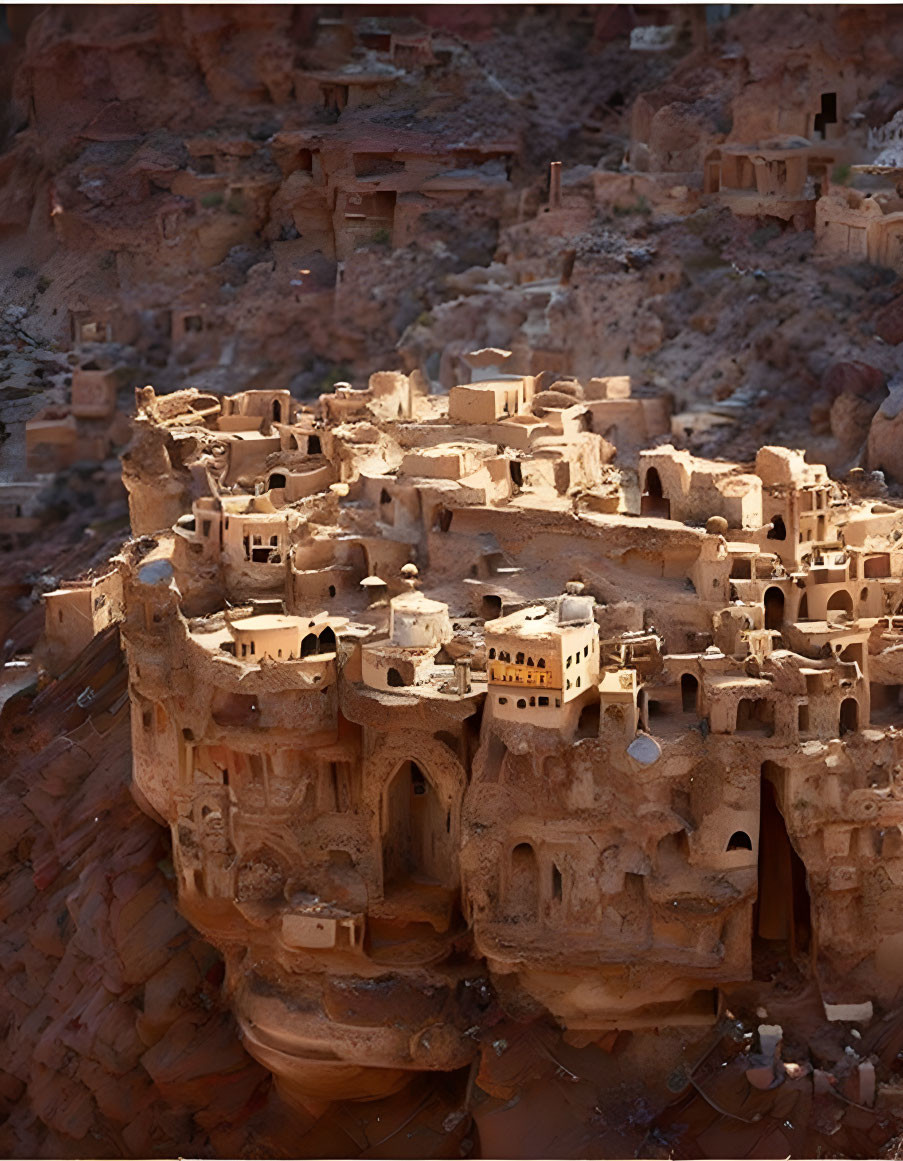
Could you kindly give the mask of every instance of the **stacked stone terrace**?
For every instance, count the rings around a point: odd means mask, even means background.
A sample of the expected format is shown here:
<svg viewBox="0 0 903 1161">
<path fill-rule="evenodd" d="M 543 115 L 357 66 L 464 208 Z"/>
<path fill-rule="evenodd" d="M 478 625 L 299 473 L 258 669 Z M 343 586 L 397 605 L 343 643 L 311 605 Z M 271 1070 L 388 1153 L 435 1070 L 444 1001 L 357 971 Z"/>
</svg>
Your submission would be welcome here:
<svg viewBox="0 0 903 1161">
<path fill-rule="evenodd" d="M 281 391 L 247 391 L 231 398 L 140 390 L 133 446 L 123 461 L 134 532 L 108 578 L 94 581 L 100 624 L 119 614 L 131 673 L 135 796 L 171 831 L 181 908 L 226 957 L 228 990 L 247 1045 L 291 1093 L 365 1098 L 397 1088 L 414 1069 L 458 1069 L 476 1058 L 480 1023 L 493 1002 L 519 1015 L 545 1012 L 586 1042 L 609 1030 L 712 1023 L 733 988 L 790 956 L 814 974 L 829 1018 L 866 1018 L 903 984 L 903 739 L 899 731 L 903 677 L 903 508 L 858 497 L 792 449 L 762 448 L 753 466 L 703 461 L 669 445 L 667 399 L 633 397 L 624 379 L 563 380 L 513 373 L 507 351 L 473 354 L 473 381 L 432 396 L 417 374 L 376 373 L 364 391 L 341 385 L 310 409 Z M 47 595 L 47 637 L 56 665 L 65 664 L 72 605 L 91 596 L 77 587 Z"/>
</svg>

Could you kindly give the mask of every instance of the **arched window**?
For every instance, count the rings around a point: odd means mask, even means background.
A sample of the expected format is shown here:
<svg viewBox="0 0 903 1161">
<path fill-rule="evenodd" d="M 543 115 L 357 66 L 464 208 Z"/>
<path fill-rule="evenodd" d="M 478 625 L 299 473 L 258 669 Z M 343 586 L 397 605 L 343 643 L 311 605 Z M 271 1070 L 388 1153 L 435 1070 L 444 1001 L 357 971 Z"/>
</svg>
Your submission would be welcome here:
<svg viewBox="0 0 903 1161">
<path fill-rule="evenodd" d="M 317 635 L 309 632 L 303 639 L 301 643 L 301 658 L 315 654 L 317 650 Z"/>
<path fill-rule="evenodd" d="M 282 407 L 279 399 L 274 399 L 272 405 L 272 417 L 275 422 L 281 422 L 282 418 Z"/>
<path fill-rule="evenodd" d="M 736 831 L 731 836 L 727 845 L 727 851 L 740 850 L 747 850 L 752 851 L 753 847 L 751 837 L 744 831 Z"/>
<path fill-rule="evenodd" d="M 489 659 L 496 659 L 496 651 L 494 647 L 489 649 L 488 655 Z"/>
<path fill-rule="evenodd" d="M 545 659 L 541 657 L 537 663 L 537 668 L 542 669 L 546 669 L 546 663 Z"/>
<path fill-rule="evenodd" d="M 328 625 L 320 634 L 318 640 L 318 653 L 325 653 L 335 652 L 336 648 L 336 638 L 334 630 Z"/>
<path fill-rule="evenodd" d="M 523 652 L 516 652 L 515 663 L 519 665 L 523 665 L 525 656 Z"/>
</svg>

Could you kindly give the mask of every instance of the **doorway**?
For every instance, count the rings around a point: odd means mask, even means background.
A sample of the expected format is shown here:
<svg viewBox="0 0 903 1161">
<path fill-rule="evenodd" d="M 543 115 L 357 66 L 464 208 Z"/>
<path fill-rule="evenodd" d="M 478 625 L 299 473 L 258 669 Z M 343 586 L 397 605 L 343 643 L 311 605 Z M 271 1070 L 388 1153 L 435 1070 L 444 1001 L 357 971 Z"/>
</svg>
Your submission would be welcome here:
<svg viewBox="0 0 903 1161">
<path fill-rule="evenodd" d="M 670 502 L 664 495 L 662 481 L 656 468 L 652 467 L 647 470 L 644 483 L 644 487 L 641 497 L 641 515 L 644 515 L 666 519 L 670 519 Z"/>
<path fill-rule="evenodd" d="M 681 693 L 682 711 L 685 713 L 697 713 L 697 708 L 699 683 L 695 675 L 688 673 L 684 673 L 681 677 Z"/>
<path fill-rule="evenodd" d="M 383 843 L 383 866 L 384 888 L 409 882 L 446 885 L 450 872 L 451 814 L 443 807 L 435 787 L 423 770 L 412 760 L 401 764 L 386 789 L 385 796 Z"/>
<path fill-rule="evenodd" d="M 765 590 L 764 599 L 764 626 L 766 630 L 780 630 L 784 620 L 784 609 L 785 599 L 783 591 L 775 585 Z"/>
<path fill-rule="evenodd" d="M 759 848 L 758 855 L 758 891 L 753 913 L 753 974 L 755 979 L 769 979 L 774 972 L 776 963 L 787 956 L 797 959 L 808 955 L 812 941 L 811 908 L 805 865 L 791 843 L 784 818 L 778 806 L 774 780 L 784 773 L 773 762 L 765 762 L 761 767 Z"/>
</svg>

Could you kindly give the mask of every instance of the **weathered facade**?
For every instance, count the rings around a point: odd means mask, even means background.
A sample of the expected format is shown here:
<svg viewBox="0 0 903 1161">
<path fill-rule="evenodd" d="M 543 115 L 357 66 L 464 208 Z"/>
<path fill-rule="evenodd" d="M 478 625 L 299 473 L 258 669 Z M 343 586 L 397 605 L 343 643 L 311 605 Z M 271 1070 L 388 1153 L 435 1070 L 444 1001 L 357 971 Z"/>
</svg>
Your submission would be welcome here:
<svg viewBox="0 0 903 1161">
<path fill-rule="evenodd" d="M 481 1018 L 496 1001 L 515 1014 L 546 1010 L 574 1034 L 713 1022 L 726 995 L 778 951 L 811 964 L 828 1014 L 864 1015 L 900 988 L 899 711 L 903 510 L 854 498 L 796 452 L 764 447 L 753 466 L 714 464 L 661 445 L 617 470 L 576 380 L 558 408 L 512 376 L 517 411 L 480 425 L 401 375 L 380 374 L 339 419 L 333 395 L 311 411 L 278 394 L 252 391 L 231 399 L 140 391 L 135 443 L 124 464 L 137 535 L 119 559 L 131 687 L 135 795 L 171 832 L 182 909 L 225 954 L 229 994 L 247 1045 L 290 1093 L 367 1098 L 400 1085 L 411 1070 L 459 1068 L 474 1059 Z M 289 500 L 288 481 L 320 472 L 315 485 Z M 595 486 L 584 480 L 587 443 L 593 447 Z"/>
</svg>

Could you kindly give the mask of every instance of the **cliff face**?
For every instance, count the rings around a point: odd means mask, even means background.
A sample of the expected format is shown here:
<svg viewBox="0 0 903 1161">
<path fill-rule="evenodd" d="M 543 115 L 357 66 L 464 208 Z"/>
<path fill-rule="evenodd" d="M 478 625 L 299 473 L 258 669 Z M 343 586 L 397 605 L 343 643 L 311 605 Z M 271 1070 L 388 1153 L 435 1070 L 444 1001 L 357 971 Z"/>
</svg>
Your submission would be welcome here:
<svg viewBox="0 0 903 1161">
<path fill-rule="evenodd" d="M 285 1106 L 273 1089 L 270 1075 L 246 1054 L 222 993 L 223 965 L 219 955 L 195 933 L 177 911 L 168 834 L 139 810 L 130 796 L 131 758 L 126 674 L 116 627 L 98 636 L 66 674 L 37 693 L 33 688 L 9 699 L 0 718 L 0 750 L 6 758 L 0 781 L 1 856 L 0 917 L 3 955 L 0 973 L 0 1151 L 6 1156 L 356 1156 L 385 1140 L 395 1156 L 460 1156 L 473 1149 L 471 1118 L 459 1112 L 467 1076 L 416 1082 L 399 1096 L 365 1106 Z"/>
<path fill-rule="evenodd" d="M 167 833 L 139 811 L 128 793 L 131 765 L 125 673 L 115 627 L 97 638 L 67 673 L 38 692 L 27 690 L 9 701 L 0 717 L 0 748 L 7 759 L 0 777 L 2 958 L 0 1080 L 0 1151 L 7 1156 L 376 1156 L 415 1157 L 623 1155 L 740 1156 L 753 1147 L 763 1156 L 810 1155 L 817 1145 L 843 1155 L 893 1155 L 894 1108 L 858 1109 L 855 1062 L 819 1028 L 814 995 L 786 976 L 735 998 L 734 1018 L 707 1035 L 611 1033 L 603 1042 L 578 1047 L 545 1023 L 503 1020 L 485 1033 L 479 1066 L 471 1073 L 417 1077 L 400 1093 L 381 1101 L 287 1108 L 274 1092 L 269 1075 L 246 1054 L 221 996 L 222 962 L 176 912 Z M 805 1076 L 752 1096 L 744 1076 L 744 1027 L 766 994 L 770 1011 L 824 1068 L 844 1071 L 839 1095 L 809 1096 Z M 892 1070 L 903 1039 L 898 1019 L 888 1019 L 856 1047 Z"/>
<path fill-rule="evenodd" d="M 2 1017 L 6 1040 L 2 1056 L 3 1152 L 9 1155 L 141 1155 L 242 1150 L 245 1124 L 267 1086 L 264 1072 L 243 1053 L 230 1016 L 219 1003 L 221 968 L 217 955 L 194 934 L 175 909 L 166 836 L 137 809 L 129 794 L 130 760 L 126 676 L 120 658 L 117 629 L 100 636 L 65 677 L 31 699 L 26 692 L 8 703 L 2 719 L 3 745 L 10 759 L 0 789 L 4 867 L 2 895 L 3 947 Z"/>
</svg>

